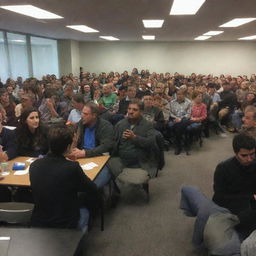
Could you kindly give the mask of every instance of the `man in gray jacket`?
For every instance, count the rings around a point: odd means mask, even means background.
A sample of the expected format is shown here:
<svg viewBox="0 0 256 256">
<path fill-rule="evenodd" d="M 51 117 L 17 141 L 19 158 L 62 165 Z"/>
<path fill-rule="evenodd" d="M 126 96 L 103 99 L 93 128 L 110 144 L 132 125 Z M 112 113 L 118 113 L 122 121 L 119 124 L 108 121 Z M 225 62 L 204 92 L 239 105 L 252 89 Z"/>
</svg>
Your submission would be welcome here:
<svg viewBox="0 0 256 256">
<path fill-rule="evenodd" d="M 71 157 L 76 158 L 85 158 L 99 156 L 105 153 L 109 153 L 112 149 L 114 141 L 113 139 L 114 134 L 112 125 L 107 121 L 98 117 L 99 113 L 99 107 L 94 103 L 87 103 L 84 107 L 82 111 L 81 119 L 78 124 L 77 135 L 77 146 L 73 149 L 71 153 Z M 96 178 L 95 183 L 100 187 L 104 186 L 108 182 L 110 178 L 110 174 L 106 165 Z"/>
<path fill-rule="evenodd" d="M 150 122 L 143 118 L 142 114 L 143 112 L 143 104 L 139 100 L 135 99 L 130 102 L 128 109 L 128 117 L 118 122 L 115 128 L 115 143 L 113 152 L 112 157 L 109 162 L 110 169 L 116 178 L 122 171 L 124 167 L 135 168 L 141 168 L 149 172 L 150 176 L 153 176 L 157 168 L 157 164 L 156 155 L 152 152 L 156 148 L 155 131 L 152 124 Z"/>
</svg>

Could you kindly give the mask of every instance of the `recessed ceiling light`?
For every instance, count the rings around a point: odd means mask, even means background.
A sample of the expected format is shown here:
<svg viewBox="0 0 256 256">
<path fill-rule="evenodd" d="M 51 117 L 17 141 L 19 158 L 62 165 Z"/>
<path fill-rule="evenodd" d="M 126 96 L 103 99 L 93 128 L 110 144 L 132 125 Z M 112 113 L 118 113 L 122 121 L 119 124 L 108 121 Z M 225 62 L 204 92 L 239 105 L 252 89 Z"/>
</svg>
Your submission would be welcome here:
<svg viewBox="0 0 256 256">
<path fill-rule="evenodd" d="M 252 35 L 254 36 L 249 36 L 240 38 L 237 40 L 252 40 L 256 39 L 256 35 Z"/>
<path fill-rule="evenodd" d="M 101 36 L 99 37 L 106 40 L 114 41 L 121 40 L 117 38 L 112 36 Z"/>
<path fill-rule="evenodd" d="M 24 43 L 25 43 L 25 41 L 20 39 L 19 39 L 10 40 L 13 42 Z"/>
<path fill-rule="evenodd" d="M 18 13 L 24 15 L 39 19 L 59 19 L 64 18 L 60 16 L 45 10 L 39 8 L 32 5 L 10 5 L 8 6 L 0 6 L 1 8 Z"/>
<path fill-rule="evenodd" d="M 145 28 L 161 28 L 163 24 L 164 20 L 142 20 L 143 23 Z"/>
<path fill-rule="evenodd" d="M 141 37 L 145 40 L 155 40 L 155 36 L 153 35 L 144 35 Z"/>
<path fill-rule="evenodd" d="M 195 40 L 205 40 L 211 38 L 211 36 L 199 36 L 194 39 Z"/>
<path fill-rule="evenodd" d="M 197 13 L 197 12 L 206 0 L 174 0 L 170 13 L 170 15 L 193 15 Z"/>
<path fill-rule="evenodd" d="M 203 34 L 203 35 L 208 36 L 213 36 L 218 35 L 224 32 L 225 31 L 210 31 L 208 32 Z"/>
<path fill-rule="evenodd" d="M 67 26 L 66 27 L 82 32 L 87 33 L 92 33 L 99 32 L 99 31 L 89 27 L 85 25 L 69 25 Z"/>
<path fill-rule="evenodd" d="M 256 20 L 256 18 L 238 18 L 234 19 L 230 21 L 219 26 L 220 27 L 237 27 L 242 25 L 253 21 Z"/>
</svg>

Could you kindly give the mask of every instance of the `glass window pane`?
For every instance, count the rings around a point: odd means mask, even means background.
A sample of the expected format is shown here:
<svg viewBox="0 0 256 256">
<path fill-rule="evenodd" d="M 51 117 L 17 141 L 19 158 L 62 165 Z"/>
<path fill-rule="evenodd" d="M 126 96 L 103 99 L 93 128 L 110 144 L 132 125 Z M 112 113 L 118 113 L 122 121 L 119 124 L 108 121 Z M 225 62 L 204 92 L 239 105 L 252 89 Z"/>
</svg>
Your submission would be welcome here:
<svg viewBox="0 0 256 256">
<path fill-rule="evenodd" d="M 54 40 L 36 37 L 31 37 L 32 62 L 33 68 L 33 76 L 39 79 L 41 79 L 43 75 L 50 74 L 55 74 L 58 78 L 59 76 L 58 57 L 57 44 L 57 40 Z"/>
<path fill-rule="evenodd" d="M 28 58 L 27 47 L 26 40 L 26 36 L 24 35 L 17 34 L 11 33 L 7 33 L 8 45 L 10 60 L 11 74 L 11 78 L 15 79 L 19 76 L 20 76 L 24 79 L 28 78 L 29 77 Z"/>
<path fill-rule="evenodd" d="M 0 32 L 0 58 L 1 62 L 0 67 L 0 81 L 4 84 L 5 84 L 8 77 L 9 77 L 8 72 L 8 62 L 7 58 L 6 49 L 4 43 L 4 39 L 3 32 Z"/>
</svg>

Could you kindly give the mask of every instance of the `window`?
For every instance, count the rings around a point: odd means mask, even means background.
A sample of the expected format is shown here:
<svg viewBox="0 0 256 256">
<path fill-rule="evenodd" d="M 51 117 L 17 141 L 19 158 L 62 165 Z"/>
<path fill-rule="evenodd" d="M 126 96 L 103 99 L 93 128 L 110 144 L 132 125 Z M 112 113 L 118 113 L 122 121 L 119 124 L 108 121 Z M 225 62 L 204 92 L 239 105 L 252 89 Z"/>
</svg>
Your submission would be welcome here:
<svg viewBox="0 0 256 256">
<path fill-rule="evenodd" d="M 3 32 L 0 31 L 0 58 L 1 62 L 0 67 L 0 82 L 1 80 L 4 85 L 6 81 L 9 76 L 8 71 L 8 63 L 6 49 L 4 40 L 4 36 Z"/>
<path fill-rule="evenodd" d="M 14 80 L 15 79 L 20 75 L 23 79 L 29 77 L 29 67 L 27 47 L 26 36 L 24 35 L 17 34 L 11 33 L 7 33 L 8 46 L 10 62 L 11 76 Z"/>
<path fill-rule="evenodd" d="M 33 76 L 39 79 L 41 79 L 43 75 L 50 74 L 55 74 L 58 78 L 59 74 L 58 63 L 57 40 L 46 39 L 37 37 L 31 37 L 31 42 L 32 60 L 33 72 Z"/>
</svg>

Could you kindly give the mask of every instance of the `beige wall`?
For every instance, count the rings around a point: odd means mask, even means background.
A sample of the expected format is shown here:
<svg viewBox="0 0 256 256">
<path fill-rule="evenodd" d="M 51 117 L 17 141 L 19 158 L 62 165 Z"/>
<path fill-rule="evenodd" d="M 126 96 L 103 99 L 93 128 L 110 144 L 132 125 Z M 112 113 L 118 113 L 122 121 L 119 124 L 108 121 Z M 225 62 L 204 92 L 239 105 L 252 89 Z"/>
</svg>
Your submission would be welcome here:
<svg viewBox="0 0 256 256">
<path fill-rule="evenodd" d="M 59 62 L 59 66 L 60 76 L 70 74 L 68 73 L 72 73 L 76 76 L 80 75 L 79 74 L 80 60 L 80 54 L 79 43 L 78 41 L 70 40 L 58 40 L 58 50 Z"/>
<path fill-rule="evenodd" d="M 71 41 L 69 40 L 58 40 L 58 49 L 59 67 L 59 72 L 60 76 L 65 75 L 70 73 L 72 69 L 72 65 L 71 60 L 72 60 L 71 55 Z"/>
<path fill-rule="evenodd" d="M 79 76 L 80 60 L 80 55 L 79 42 L 77 41 L 72 40 L 71 43 L 71 51 L 72 61 L 71 59 L 72 67 L 72 71 L 73 75 L 78 76 Z"/>
<path fill-rule="evenodd" d="M 102 71 L 117 71 L 121 72 L 125 70 L 131 71 L 132 67 L 137 67 L 139 70 L 144 69 L 150 69 L 150 71 L 163 72 L 168 71 L 172 73 L 177 72 L 185 74 L 189 74 L 193 72 L 205 74 L 212 73 L 210 74 L 218 75 L 222 73 L 234 75 L 245 74 L 249 75 L 256 72 L 256 42 L 165 42 L 103 42 L 79 42 L 80 56 L 80 65 L 87 71 L 98 73 Z"/>
</svg>

